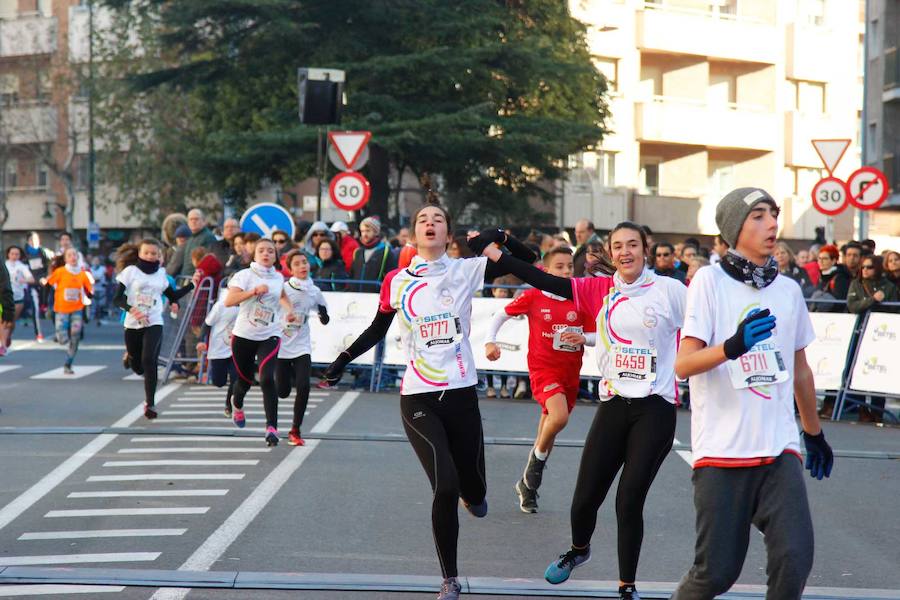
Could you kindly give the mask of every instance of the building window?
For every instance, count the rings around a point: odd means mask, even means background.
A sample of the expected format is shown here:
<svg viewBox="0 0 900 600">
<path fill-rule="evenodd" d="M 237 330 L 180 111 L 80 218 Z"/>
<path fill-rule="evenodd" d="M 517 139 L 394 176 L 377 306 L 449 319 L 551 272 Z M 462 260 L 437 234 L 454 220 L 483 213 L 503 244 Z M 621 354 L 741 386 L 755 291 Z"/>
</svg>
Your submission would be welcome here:
<svg viewBox="0 0 900 600">
<path fill-rule="evenodd" d="M 8 159 L 6 162 L 5 167 L 0 173 L 0 188 L 7 190 L 16 189 L 18 186 L 18 165 L 16 159 Z"/>
<path fill-rule="evenodd" d="M 19 79 L 15 74 L 6 73 L 0 75 L 0 107 L 12 107 L 18 103 Z"/>
<path fill-rule="evenodd" d="M 639 176 L 639 192 L 642 194 L 655 195 L 659 195 L 659 167 L 660 159 L 656 158 L 642 158 L 641 161 Z"/>
<path fill-rule="evenodd" d="M 816 183 L 826 175 L 824 169 L 804 168 L 792 168 L 793 174 L 793 195 L 805 198 L 809 198 L 812 191 Z"/>
<path fill-rule="evenodd" d="M 599 184 L 604 187 L 609 188 L 615 187 L 615 164 L 616 152 L 601 151 L 597 153 L 597 175 Z"/>
<path fill-rule="evenodd" d="M 710 161 L 708 167 L 708 181 L 709 191 L 712 196 L 718 198 L 723 196 L 734 188 L 734 175 L 735 163 L 727 161 Z"/>
<path fill-rule="evenodd" d="M 877 132 L 878 134 L 877 122 L 870 122 L 868 126 L 866 145 L 866 154 L 865 161 L 871 160 L 878 155 L 877 151 L 878 147 Z"/>
<path fill-rule="evenodd" d="M 880 54 L 879 35 L 879 19 L 871 19 L 869 23 L 869 27 L 866 33 L 869 45 L 868 52 L 870 60 L 875 58 Z"/>
<path fill-rule="evenodd" d="M 603 74 L 607 81 L 609 93 L 618 91 L 618 60 L 613 58 L 608 58 L 602 57 L 595 60 L 596 68 Z"/>
<path fill-rule="evenodd" d="M 36 187 L 40 189 L 47 189 L 49 185 L 49 171 L 46 165 L 42 162 L 38 162 L 36 165 Z"/>
<path fill-rule="evenodd" d="M 825 18 L 826 0 L 800 0 L 798 8 L 798 16 L 805 17 L 806 24 L 820 27 L 825 25 Z"/>
<path fill-rule="evenodd" d="M 89 162 L 88 155 L 84 154 L 79 154 L 76 159 L 77 169 L 75 175 L 75 184 L 77 189 L 86 189 L 89 184 Z"/>
</svg>

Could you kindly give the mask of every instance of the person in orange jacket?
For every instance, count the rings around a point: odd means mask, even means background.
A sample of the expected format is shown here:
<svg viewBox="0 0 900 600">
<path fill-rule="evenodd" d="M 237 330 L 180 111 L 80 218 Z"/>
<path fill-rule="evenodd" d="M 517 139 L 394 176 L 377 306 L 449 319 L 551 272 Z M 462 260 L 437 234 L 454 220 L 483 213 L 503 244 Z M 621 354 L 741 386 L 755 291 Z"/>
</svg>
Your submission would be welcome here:
<svg viewBox="0 0 900 600">
<path fill-rule="evenodd" d="M 64 254 L 64 265 L 55 269 L 42 284 L 55 286 L 54 301 L 55 325 L 57 341 L 63 345 L 68 345 L 66 358 L 63 369 L 64 373 L 68 375 L 74 374 L 72 366 L 80 342 L 83 325 L 83 310 L 86 304 L 85 297 L 91 297 L 93 290 L 93 282 L 89 272 L 85 271 L 79 263 L 79 252 L 73 247 L 68 247 Z"/>
</svg>

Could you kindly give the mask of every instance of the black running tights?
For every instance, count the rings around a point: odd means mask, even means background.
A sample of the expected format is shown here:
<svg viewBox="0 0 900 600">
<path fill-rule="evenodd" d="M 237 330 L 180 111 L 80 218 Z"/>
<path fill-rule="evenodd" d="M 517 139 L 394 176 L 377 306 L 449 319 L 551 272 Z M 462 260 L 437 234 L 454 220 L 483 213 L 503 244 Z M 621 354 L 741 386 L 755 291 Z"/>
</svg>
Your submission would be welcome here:
<svg viewBox="0 0 900 600">
<path fill-rule="evenodd" d="M 458 502 L 460 497 L 467 503 L 478 505 L 485 500 L 486 490 L 483 431 L 475 386 L 444 391 L 401 396 L 401 414 L 407 436 L 428 476 L 433 490 L 432 517 L 433 532 L 438 556 L 444 578 L 457 577 Z"/>
<path fill-rule="evenodd" d="M 600 403 L 585 442 L 571 509 L 571 523 L 573 546 L 583 547 L 589 544 L 596 525 L 597 513 L 618 472 L 622 471 L 616 496 L 617 544 L 620 580 L 627 583 L 635 581 L 643 534 L 643 507 L 648 492 L 658 470 L 673 445 L 676 418 L 674 405 L 656 394 L 645 398 L 627 399 L 618 396 Z"/>
<path fill-rule="evenodd" d="M 288 359 L 277 358 L 275 377 L 278 398 L 287 398 L 290 394 L 292 388 L 296 385 L 296 393 L 293 410 L 292 429 L 299 429 L 302 425 L 304 414 L 307 407 L 310 391 L 311 357 L 308 353 L 297 357 Z"/>
<path fill-rule="evenodd" d="M 162 325 L 153 325 L 140 329 L 130 329 L 126 328 L 124 333 L 126 349 L 129 356 L 130 365 L 134 373 L 142 375 L 144 379 L 145 401 L 147 405 L 154 406 L 154 399 L 158 380 L 157 369 L 163 330 Z"/>
<path fill-rule="evenodd" d="M 232 358 L 234 362 L 238 377 L 234 387 L 232 399 L 233 404 L 236 409 L 242 409 L 244 404 L 244 398 L 253 383 L 254 371 L 258 374 L 259 384 L 262 390 L 266 424 L 277 429 L 277 420 L 278 398 L 276 392 L 274 375 L 277 354 L 280 346 L 280 337 L 274 336 L 260 341 L 250 340 L 233 334 L 232 339 Z"/>
</svg>

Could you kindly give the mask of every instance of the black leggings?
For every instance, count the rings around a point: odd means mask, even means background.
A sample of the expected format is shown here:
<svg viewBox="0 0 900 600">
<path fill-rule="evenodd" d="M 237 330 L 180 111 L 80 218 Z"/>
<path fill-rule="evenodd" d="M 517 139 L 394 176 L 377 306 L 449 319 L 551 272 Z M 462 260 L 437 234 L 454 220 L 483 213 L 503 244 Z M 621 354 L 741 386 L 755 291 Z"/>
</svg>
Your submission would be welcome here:
<svg viewBox="0 0 900 600">
<path fill-rule="evenodd" d="M 583 547 L 589 544 L 596 525 L 597 513 L 618 472 L 622 468 L 616 499 L 619 579 L 627 583 L 635 581 L 643 534 L 643 507 L 648 492 L 658 470 L 673 445 L 676 417 L 675 406 L 656 394 L 645 398 L 627 399 L 618 396 L 600 403 L 585 442 L 571 509 L 571 523 L 573 546 Z"/>
<path fill-rule="evenodd" d="M 218 359 L 208 359 L 208 369 L 209 381 L 215 386 L 220 388 L 228 384 L 225 403 L 226 409 L 231 410 L 231 398 L 233 394 L 235 383 L 237 377 L 234 363 L 231 357 Z"/>
<path fill-rule="evenodd" d="M 232 339 L 232 358 L 234 362 L 238 377 L 234 387 L 232 399 L 233 404 L 236 409 L 242 409 L 245 395 L 253 383 L 253 373 L 257 370 L 259 384 L 262 390 L 266 424 L 277 429 L 277 420 L 278 398 L 276 392 L 274 376 L 277 352 L 280 346 L 280 337 L 274 336 L 260 341 L 250 340 L 233 334 Z"/>
<path fill-rule="evenodd" d="M 293 358 L 287 359 L 277 358 L 275 377 L 278 398 L 288 398 L 294 383 L 296 386 L 296 393 L 293 410 L 292 429 L 299 429 L 302 425 L 304 414 L 307 408 L 310 390 L 311 355 L 306 354 Z"/>
<path fill-rule="evenodd" d="M 152 406 L 156 403 L 154 399 L 158 381 L 157 368 L 163 331 L 162 325 L 153 325 L 140 329 L 125 329 L 125 343 L 130 365 L 134 373 L 142 375 L 144 379 L 145 401 L 147 405 Z"/>
<path fill-rule="evenodd" d="M 407 436 L 428 476 L 433 490 L 432 523 L 437 552 L 444 578 L 457 577 L 458 501 L 461 496 L 467 503 L 478 505 L 485 500 L 486 488 L 483 433 L 476 388 L 472 387 L 444 391 L 401 396 L 401 414 Z"/>
</svg>

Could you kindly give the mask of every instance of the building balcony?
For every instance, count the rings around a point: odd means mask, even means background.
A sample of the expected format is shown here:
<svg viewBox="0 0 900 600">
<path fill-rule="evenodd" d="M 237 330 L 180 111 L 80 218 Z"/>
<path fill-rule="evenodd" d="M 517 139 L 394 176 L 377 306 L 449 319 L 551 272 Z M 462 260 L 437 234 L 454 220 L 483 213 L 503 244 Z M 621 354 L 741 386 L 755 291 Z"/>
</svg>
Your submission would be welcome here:
<svg viewBox="0 0 900 600">
<path fill-rule="evenodd" d="M 839 118 L 829 114 L 809 114 L 796 111 L 785 112 L 785 164 L 789 165 L 816 168 L 823 168 L 822 163 L 811 142 L 815 139 L 841 139 L 845 138 L 851 140 L 851 147 L 848 147 L 847 154 L 852 153 L 852 141 L 856 135 L 853 127 L 856 123 L 845 118 Z"/>
<path fill-rule="evenodd" d="M 769 151 L 775 150 L 780 134 L 776 114 L 759 110 L 754 107 L 733 104 L 714 106 L 698 101 L 656 96 L 649 102 L 636 103 L 635 108 L 635 138 L 642 142 L 690 145 L 712 148 L 743 149 Z"/>
<path fill-rule="evenodd" d="M 0 20 L 0 58 L 51 54 L 57 51 L 57 21 L 55 17 L 29 16 L 10 20 Z"/>
<path fill-rule="evenodd" d="M 631 220 L 637 223 L 649 226 L 651 230 L 670 233 L 677 233 L 696 234 L 699 230 L 699 220 L 701 208 L 700 197 L 692 197 L 649 194 L 634 194 L 633 199 L 633 213 Z"/>
<path fill-rule="evenodd" d="M 55 107 L 44 105 L 35 105 L 33 106 L 15 106 L 11 108 L 4 108 L 2 118 L 0 118 L 0 139 L 12 144 L 25 144 L 48 143 L 54 142 L 57 138 L 57 113 Z"/>
<path fill-rule="evenodd" d="M 633 39 L 635 12 L 633 8 L 626 3 L 612 0 L 595 1 L 589 4 L 589 10 L 580 9 L 573 11 L 573 15 L 588 26 L 587 36 L 590 49 L 593 54 L 609 57 L 621 57 L 625 55 L 629 48 L 633 48 Z"/>
<path fill-rule="evenodd" d="M 644 9 L 637 12 L 636 29 L 636 45 L 640 50 L 664 53 L 696 55 L 717 59 L 767 64 L 776 64 L 779 58 L 778 53 L 782 43 L 778 36 L 778 30 L 774 25 L 757 18 L 696 9 L 646 3 Z"/>
<path fill-rule="evenodd" d="M 884 80 L 882 102 L 900 102 L 900 56 L 896 47 L 885 50 L 884 57 Z"/>
<path fill-rule="evenodd" d="M 835 52 L 842 46 L 834 43 L 834 32 L 827 28 L 798 23 L 791 23 L 787 25 L 785 56 L 785 76 L 790 79 L 825 82 L 833 78 L 835 65 L 841 63 Z"/>
</svg>

